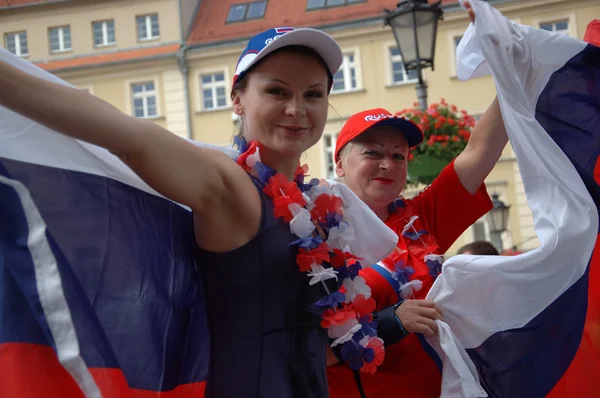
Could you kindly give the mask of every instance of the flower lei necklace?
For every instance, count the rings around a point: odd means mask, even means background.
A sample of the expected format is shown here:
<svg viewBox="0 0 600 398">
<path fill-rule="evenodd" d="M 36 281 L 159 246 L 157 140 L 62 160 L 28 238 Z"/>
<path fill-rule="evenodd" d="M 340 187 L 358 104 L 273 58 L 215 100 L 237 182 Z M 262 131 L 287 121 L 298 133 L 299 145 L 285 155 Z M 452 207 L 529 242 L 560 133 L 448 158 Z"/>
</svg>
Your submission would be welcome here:
<svg viewBox="0 0 600 398">
<path fill-rule="evenodd" d="M 387 207 L 390 215 L 394 214 L 398 216 L 392 223 L 394 229 L 401 228 L 403 229 L 396 232 L 405 238 L 406 250 L 402 250 L 398 249 L 381 262 L 391 271 L 391 277 L 398 283 L 395 287 L 402 299 L 415 298 L 415 293 L 421 290 L 423 286 L 423 281 L 426 277 L 432 282 L 441 272 L 443 260 L 442 256 L 436 253 L 440 251 L 435 238 L 426 229 L 417 229 L 415 224 L 419 216 L 412 213 L 405 214 L 406 206 L 404 199 L 398 198 Z M 419 272 L 407 264 L 408 258 L 408 253 L 423 262 L 426 268 Z"/>
<path fill-rule="evenodd" d="M 273 200 L 275 216 L 281 218 L 290 225 L 291 232 L 299 238 L 289 245 L 298 248 L 296 261 L 300 271 L 305 272 L 309 278 L 309 285 L 321 284 L 328 294 L 313 304 L 323 310 L 321 326 L 326 329 L 334 347 L 338 346 L 341 357 L 352 369 L 373 374 L 383 361 L 384 355 L 383 340 L 377 337 L 376 324 L 373 320 L 372 314 L 377 305 L 371 296 L 371 291 L 364 278 L 358 275 L 361 265 L 358 257 L 349 252 L 349 242 L 354 239 L 354 228 L 346 221 L 342 198 L 334 193 L 333 189 L 324 181 L 313 179 L 306 185 L 303 178 L 308 170 L 306 165 L 297 168 L 294 177 L 294 181 L 288 181 L 286 177 L 260 162 L 260 145 L 254 140 L 248 145 L 242 137 L 236 137 L 235 143 L 240 151 L 237 161 L 248 173 L 261 181 L 264 185 L 263 191 Z M 331 291 L 325 282 L 337 281 L 337 290 Z"/>
</svg>

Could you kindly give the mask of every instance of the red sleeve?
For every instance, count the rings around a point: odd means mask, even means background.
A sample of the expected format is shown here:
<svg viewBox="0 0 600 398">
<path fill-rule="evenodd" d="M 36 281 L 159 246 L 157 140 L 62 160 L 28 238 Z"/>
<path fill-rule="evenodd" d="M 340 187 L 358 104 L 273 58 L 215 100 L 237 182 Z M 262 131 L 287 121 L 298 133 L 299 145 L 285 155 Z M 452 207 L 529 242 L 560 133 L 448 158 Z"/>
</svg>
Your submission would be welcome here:
<svg viewBox="0 0 600 398">
<path fill-rule="evenodd" d="M 435 237 L 441 253 L 445 252 L 465 230 L 494 207 L 483 183 L 474 195 L 470 194 L 461 183 L 455 170 L 453 161 L 445 167 L 438 177 L 434 180 L 432 184 L 411 201 L 423 221 L 428 232 Z"/>
<path fill-rule="evenodd" d="M 366 283 L 371 289 L 371 296 L 376 302 L 376 312 L 380 311 L 385 308 L 395 304 L 399 301 L 398 293 L 394 289 L 389 281 L 380 273 L 374 268 L 378 266 L 373 264 L 373 266 L 360 270 L 358 274 L 365 279 Z"/>
</svg>

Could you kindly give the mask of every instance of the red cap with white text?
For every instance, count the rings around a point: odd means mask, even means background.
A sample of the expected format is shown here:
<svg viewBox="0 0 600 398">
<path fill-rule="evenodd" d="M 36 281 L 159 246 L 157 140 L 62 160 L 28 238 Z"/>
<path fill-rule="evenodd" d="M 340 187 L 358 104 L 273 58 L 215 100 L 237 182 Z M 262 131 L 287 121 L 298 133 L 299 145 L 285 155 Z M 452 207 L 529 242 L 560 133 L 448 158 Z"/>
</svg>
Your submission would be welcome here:
<svg viewBox="0 0 600 398">
<path fill-rule="evenodd" d="M 371 127 L 378 126 L 388 126 L 396 128 L 403 134 L 407 141 L 410 148 L 418 145 L 424 140 L 424 135 L 422 131 L 416 123 L 404 116 L 395 116 L 385 109 L 377 108 L 357 113 L 350 117 L 343 127 L 337 138 L 334 159 L 337 159 L 338 154 L 342 147 L 359 136 Z"/>
</svg>

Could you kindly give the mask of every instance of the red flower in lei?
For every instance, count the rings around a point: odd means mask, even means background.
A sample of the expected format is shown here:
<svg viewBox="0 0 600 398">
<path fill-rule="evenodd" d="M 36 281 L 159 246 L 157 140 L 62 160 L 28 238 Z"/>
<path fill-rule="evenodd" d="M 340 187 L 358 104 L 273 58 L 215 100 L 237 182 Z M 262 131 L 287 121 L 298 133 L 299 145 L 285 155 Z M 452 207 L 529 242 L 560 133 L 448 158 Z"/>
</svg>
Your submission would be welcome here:
<svg viewBox="0 0 600 398">
<path fill-rule="evenodd" d="M 384 359 L 383 341 L 376 336 L 375 325 L 372 321 L 372 313 L 375 309 L 375 302 L 370 296 L 370 289 L 364 291 L 364 280 L 357 276 L 360 258 L 348 251 L 328 245 L 327 240 L 330 229 L 346 221 L 344 214 L 342 198 L 335 194 L 328 184 L 316 181 L 306 184 L 302 183 L 308 170 L 306 165 L 297 167 L 293 181 L 289 181 L 285 176 L 270 169 L 260 162 L 260 143 L 251 142 L 246 151 L 238 157 L 237 162 L 250 174 L 262 180 L 264 184 L 263 192 L 273 200 L 274 215 L 290 225 L 291 231 L 300 238 L 291 244 L 298 247 L 296 261 L 300 271 L 308 274 L 310 286 L 320 283 L 328 294 L 314 304 L 323 309 L 321 326 L 327 330 L 330 338 L 335 339 L 331 346 L 341 346 L 342 359 L 349 361 L 356 359 L 352 353 L 372 349 L 375 355 L 371 362 L 363 362 L 359 370 L 373 373 Z M 346 298 L 343 284 L 347 279 L 356 293 L 353 301 Z M 330 291 L 325 282 L 331 279 L 337 280 L 337 291 Z M 364 331 L 361 325 L 368 325 Z M 347 359 L 343 354 L 348 352 Z M 345 243 L 345 248 L 350 247 Z"/>
<path fill-rule="evenodd" d="M 303 207 L 306 203 L 301 191 L 295 182 L 286 180 L 287 179 L 283 174 L 277 174 L 271 178 L 263 190 L 269 197 L 273 198 L 274 204 L 274 215 L 277 217 L 283 217 L 285 222 L 290 222 L 294 216 L 289 209 L 290 204 L 295 203 Z"/>
<path fill-rule="evenodd" d="M 394 208 L 387 222 L 403 239 L 406 245 L 406 251 L 397 250 L 382 261 L 387 268 L 397 271 L 395 277 L 399 284 L 406 289 L 400 292 L 403 297 L 412 297 L 415 292 L 420 290 L 422 285 L 430 286 L 441 271 L 442 258 L 439 254 L 439 247 L 435 237 L 425 230 L 417 227 L 419 224 L 418 217 L 411 208 L 406 207 L 403 199 L 397 199 L 394 203 Z M 423 261 L 406 264 L 410 257 Z M 421 285 L 415 285 L 415 281 L 420 281 Z M 407 287 L 409 281 L 413 284 Z"/>
</svg>

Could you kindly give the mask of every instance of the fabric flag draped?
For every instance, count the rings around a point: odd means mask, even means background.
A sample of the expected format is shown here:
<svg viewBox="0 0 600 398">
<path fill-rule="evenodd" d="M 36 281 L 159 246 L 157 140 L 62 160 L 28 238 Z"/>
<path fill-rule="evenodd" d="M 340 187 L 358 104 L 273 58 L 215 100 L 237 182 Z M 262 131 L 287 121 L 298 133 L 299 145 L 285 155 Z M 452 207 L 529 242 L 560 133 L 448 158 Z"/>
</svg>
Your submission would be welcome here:
<svg viewBox="0 0 600 398">
<path fill-rule="evenodd" d="M 589 276 L 588 301 L 587 315 L 582 338 L 579 348 L 569 368 L 548 396 L 550 398 L 583 397 L 600 397 L 600 392 L 597 388 L 597 378 L 600 373 L 600 239 L 597 239 L 590 267 Z M 594 20 L 589 23 L 583 40 L 600 48 L 600 20 Z M 594 167 L 594 180 L 600 183 L 600 167 Z"/>
<path fill-rule="evenodd" d="M 162 197 L 142 181 L 117 158 L 105 150 L 61 135 L 0 106 L 0 398 L 98 397 L 179 398 L 202 396 L 207 375 L 210 343 L 208 337 L 201 279 L 193 259 L 194 238 L 191 211 Z M 368 263 L 375 263 L 385 257 L 396 245 L 397 237 L 346 187 L 340 184 L 332 188 L 347 204 L 356 236 L 349 246 Z M 66 83 L 0 48 L 0 59 L 34 75 L 62 84 Z M 224 151 L 234 158 L 239 155 L 236 150 L 192 142 Z"/>
<path fill-rule="evenodd" d="M 102 149 L 61 136 L 5 109 L 0 107 L 0 397 L 150 397 L 193 396 L 201 393 L 207 372 L 209 347 L 201 285 L 191 254 L 193 246 L 192 219 L 190 211 L 160 196 L 144 184 L 115 157 Z M 2 60 L 13 64 L 30 73 L 61 83 L 58 79 L 2 50 Z"/>
<path fill-rule="evenodd" d="M 428 296 L 442 306 L 445 323 L 441 323 L 439 339 L 429 341 L 441 357 L 443 364 L 442 396 L 449 397 L 504 397 L 543 397 L 551 391 L 566 371 L 579 349 L 586 319 L 590 267 L 598 267 L 591 260 L 598 231 L 598 207 L 600 203 L 600 187 L 594 177 L 600 153 L 600 48 L 561 34 L 535 29 L 509 21 L 488 4 L 478 0 L 471 0 L 477 21 L 469 27 L 458 48 L 458 77 L 463 80 L 491 73 L 494 77 L 504 120 L 519 167 L 529 205 L 532 211 L 536 233 L 541 243 L 539 248 L 515 257 L 485 256 L 455 256 L 448 260 Z M 598 330 L 597 316 L 591 320 L 590 331 Z M 598 361 L 598 350 L 589 356 Z"/>
</svg>

